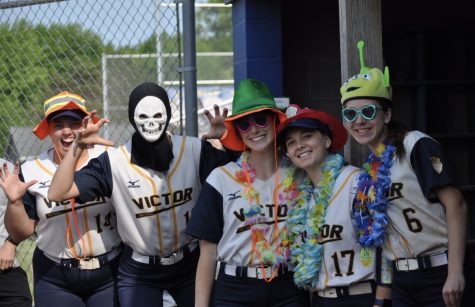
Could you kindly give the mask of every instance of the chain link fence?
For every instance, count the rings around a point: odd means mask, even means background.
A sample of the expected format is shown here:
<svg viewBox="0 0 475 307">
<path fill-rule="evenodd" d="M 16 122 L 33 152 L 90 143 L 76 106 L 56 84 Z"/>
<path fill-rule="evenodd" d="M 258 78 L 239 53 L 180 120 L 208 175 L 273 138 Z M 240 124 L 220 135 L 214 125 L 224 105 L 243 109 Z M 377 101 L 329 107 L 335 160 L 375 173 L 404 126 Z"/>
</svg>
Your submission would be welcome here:
<svg viewBox="0 0 475 307">
<path fill-rule="evenodd" d="M 176 134 L 183 131 L 184 102 L 181 77 L 178 71 L 181 66 L 182 47 L 181 20 L 181 7 L 173 1 L 145 0 L 70 0 L 0 1 L 0 84 L 1 119 L 0 124 L 0 152 L 5 159 L 12 161 L 29 159 L 52 146 L 48 138 L 40 142 L 31 132 L 44 116 L 42 105 L 44 100 L 61 91 L 67 90 L 81 95 L 86 98 L 88 110 L 96 109 L 99 115 L 109 118 L 111 122 L 103 131 L 105 137 L 119 144 L 126 142 L 134 131 L 128 122 L 127 108 L 129 92 L 137 85 L 145 81 L 155 81 L 163 85 L 169 93 L 174 114 L 171 127 Z M 202 114 L 202 108 L 208 108 L 213 104 L 228 105 L 233 95 L 231 37 L 231 9 L 218 3 L 207 6 L 201 1 L 196 2 L 196 17 L 204 16 L 204 23 L 197 19 L 198 110 Z M 220 52 L 212 54 L 208 51 L 215 48 L 209 42 L 210 38 L 218 37 L 212 28 L 205 28 L 210 21 L 210 9 L 228 24 L 217 31 L 227 31 L 228 44 L 226 48 L 217 47 Z M 31 258 L 34 248 L 34 238 L 30 238 L 19 245 L 17 258 L 28 273 L 31 286 Z M 200 133 L 207 130 L 207 121 L 199 116 Z M 209 43 L 203 45 L 204 53 L 200 51 L 200 36 Z"/>
</svg>

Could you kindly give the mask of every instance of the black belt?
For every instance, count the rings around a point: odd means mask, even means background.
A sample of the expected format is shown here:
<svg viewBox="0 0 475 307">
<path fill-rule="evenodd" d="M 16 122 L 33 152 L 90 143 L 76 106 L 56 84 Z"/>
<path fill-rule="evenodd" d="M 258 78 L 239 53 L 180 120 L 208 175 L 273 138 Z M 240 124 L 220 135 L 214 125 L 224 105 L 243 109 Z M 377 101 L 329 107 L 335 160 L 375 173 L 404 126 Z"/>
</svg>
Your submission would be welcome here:
<svg viewBox="0 0 475 307">
<path fill-rule="evenodd" d="M 64 258 L 59 260 L 59 263 L 53 259 L 45 255 L 49 259 L 57 263 L 62 267 L 67 268 L 78 268 L 86 270 L 91 270 L 103 267 L 108 264 L 119 256 L 122 250 L 122 245 L 104 254 L 94 257 L 80 259 L 72 258 Z"/>
<path fill-rule="evenodd" d="M 443 251 L 445 252 L 429 255 L 420 256 L 415 258 L 409 258 L 399 259 L 394 261 L 394 265 L 397 271 L 410 271 L 422 269 L 428 269 L 439 266 L 446 265 L 448 264 L 448 251 Z"/>
<path fill-rule="evenodd" d="M 376 289 L 376 285 L 374 281 L 370 280 L 371 281 L 364 281 L 354 284 L 348 286 L 330 287 L 323 290 L 314 291 L 314 295 L 325 298 L 337 298 L 355 295 L 367 294 L 374 293 Z"/>
<path fill-rule="evenodd" d="M 223 262 L 220 262 L 220 271 L 225 274 L 230 276 L 234 276 L 242 278 L 254 278 L 258 279 L 271 278 L 275 270 L 271 267 L 263 267 L 265 268 L 257 267 L 245 267 L 229 265 Z M 285 266 L 280 265 L 276 274 L 275 277 L 280 276 L 286 274 L 291 271 Z"/>
<path fill-rule="evenodd" d="M 172 253 L 167 255 L 161 256 L 145 256 L 141 255 L 133 250 L 132 251 L 131 258 L 135 261 L 146 264 L 172 265 L 177 263 L 189 255 L 193 252 L 198 250 L 198 242 L 194 241 Z"/>
</svg>

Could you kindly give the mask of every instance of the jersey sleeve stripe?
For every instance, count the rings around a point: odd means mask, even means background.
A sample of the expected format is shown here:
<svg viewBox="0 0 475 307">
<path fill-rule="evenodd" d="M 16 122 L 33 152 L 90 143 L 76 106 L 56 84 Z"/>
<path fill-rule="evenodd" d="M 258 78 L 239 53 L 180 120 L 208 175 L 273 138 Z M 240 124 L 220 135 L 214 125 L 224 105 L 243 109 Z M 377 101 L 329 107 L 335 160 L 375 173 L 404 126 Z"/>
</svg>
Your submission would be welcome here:
<svg viewBox="0 0 475 307">
<path fill-rule="evenodd" d="M 87 240 L 88 248 L 89 246 L 90 255 L 87 255 L 86 251 L 84 251 L 84 256 L 87 257 L 93 257 L 93 249 L 92 242 L 89 225 L 88 224 L 88 219 L 87 208 L 84 208 L 82 211 L 84 227 L 85 229 L 85 233 Z"/>
<path fill-rule="evenodd" d="M 124 146 L 119 147 L 126 158 L 127 161 L 129 161 L 130 166 L 141 176 L 149 182 L 152 188 L 153 194 L 157 194 L 157 188 L 154 183 L 153 179 L 149 176 L 142 172 L 142 170 L 138 167 L 130 162 L 130 158 L 125 149 Z M 158 214 L 156 215 L 157 227 L 157 232 L 159 243 L 160 248 L 160 252 L 163 253 L 163 241 L 160 223 L 160 218 Z"/>
<path fill-rule="evenodd" d="M 39 159 L 35 159 L 35 163 L 46 173 L 51 176 L 52 176 L 55 174 L 52 172 L 48 169 L 47 169 L 45 165 L 43 165 Z"/>
<path fill-rule="evenodd" d="M 247 187 L 247 185 L 240 181 L 227 169 L 226 168 L 225 166 L 221 166 L 220 168 L 219 166 L 220 170 L 221 170 L 227 175 L 234 181 L 238 184 L 244 187 Z"/>
<path fill-rule="evenodd" d="M 171 183 L 174 174 L 178 168 L 182 160 L 185 150 L 186 140 L 186 136 L 183 136 L 181 145 L 180 149 L 180 153 L 172 169 L 169 173 L 167 180 L 167 182 L 169 193 L 173 194 L 173 187 Z M 173 224 L 174 242 L 174 250 L 178 250 L 179 246 L 179 234 L 177 221 L 176 210 L 174 202 L 174 198 L 172 196 L 171 200 Z"/>
<path fill-rule="evenodd" d="M 343 182 L 340 186 L 336 193 L 335 192 L 331 199 L 328 205 L 329 206 L 331 205 L 341 192 L 344 188 L 348 182 L 351 177 L 352 179 L 353 174 L 354 174 L 360 170 L 356 169 L 349 174 L 347 176 Z"/>
</svg>

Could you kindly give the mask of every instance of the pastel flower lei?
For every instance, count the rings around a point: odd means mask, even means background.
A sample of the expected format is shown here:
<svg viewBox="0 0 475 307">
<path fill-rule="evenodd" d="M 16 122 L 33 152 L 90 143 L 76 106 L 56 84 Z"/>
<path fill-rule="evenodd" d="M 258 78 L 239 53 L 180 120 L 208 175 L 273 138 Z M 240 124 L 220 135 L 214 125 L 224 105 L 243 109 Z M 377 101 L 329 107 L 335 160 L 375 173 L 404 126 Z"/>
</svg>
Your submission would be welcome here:
<svg viewBox="0 0 475 307">
<path fill-rule="evenodd" d="M 301 192 L 288 214 L 287 223 L 291 245 L 291 261 L 295 264 L 294 271 L 294 283 L 300 288 L 307 286 L 314 288 L 317 284 L 322 261 L 323 245 L 318 244 L 318 238 L 325 220 L 326 209 L 331 198 L 334 185 L 336 179 L 339 175 L 344 164 L 344 160 L 342 156 L 337 154 L 332 154 L 327 157 L 322 167 L 322 178 L 318 185 L 314 187 L 308 177 L 299 187 Z"/>
<path fill-rule="evenodd" d="M 357 192 L 353 205 L 354 217 L 357 227 L 357 237 L 358 243 L 364 247 L 376 246 L 380 246 L 384 243 L 385 230 L 388 223 L 388 218 L 386 214 L 388 203 L 387 197 L 391 183 L 390 170 L 393 164 L 393 159 L 395 151 L 395 147 L 390 144 L 380 144 L 375 153 L 371 153 L 362 167 L 362 171 L 359 177 Z"/>
<path fill-rule="evenodd" d="M 287 237 L 287 229 L 279 230 L 276 222 L 274 226 L 273 238 L 276 243 L 274 249 L 267 239 L 267 235 L 272 229 L 270 225 L 265 224 L 266 220 L 262 213 L 262 206 L 256 202 L 259 198 L 259 194 L 252 186 L 256 176 L 256 171 L 247 162 L 250 153 L 246 150 L 235 163 L 241 168 L 234 174 L 239 181 L 248 184 L 243 194 L 249 201 L 250 206 L 244 209 L 245 224 L 249 226 L 251 230 L 252 242 L 252 248 L 256 255 L 260 260 L 262 266 L 271 266 L 276 270 L 281 263 L 286 263 L 290 256 L 290 250 L 289 241 Z M 283 193 L 279 194 L 278 199 L 280 203 L 288 201 L 295 198 L 298 194 L 298 187 L 291 176 L 291 180 L 285 179 L 281 185 Z M 267 276 L 271 279 L 273 277 Z"/>
</svg>

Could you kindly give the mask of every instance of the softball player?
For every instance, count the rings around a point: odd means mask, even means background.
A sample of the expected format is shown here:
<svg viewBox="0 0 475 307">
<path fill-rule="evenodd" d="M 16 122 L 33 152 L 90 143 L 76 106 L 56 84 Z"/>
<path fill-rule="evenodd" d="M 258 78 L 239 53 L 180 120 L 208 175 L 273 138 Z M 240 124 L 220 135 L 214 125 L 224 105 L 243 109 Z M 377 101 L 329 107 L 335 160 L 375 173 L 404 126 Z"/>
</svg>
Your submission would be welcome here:
<svg viewBox="0 0 475 307">
<path fill-rule="evenodd" d="M 49 197 L 58 200 L 74 197 L 82 201 L 89 201 L 101 197 L 110 197 L 117 213 L 118 229 L 121 237 L 126 246 L 119 266 L 118 289 L 121 306 L 150 306 L 151 302 L 157 306 L 162 306 L 162 296 L 164 289 L 169 292 L 179 306 L 194 306 L 194 278 L 199 255 L 198 242 L 184 232 L 203 181 L 212 168 L 228 161 L 228 154 L 212 147 L 208 142 L 192 137 L 169 135 L 165 133 L 171 117 L 170 105 L 166 91 L 155 83 L 145 83 L 138 86 L 132 91 L 129 101 L 129 119 L 136 131 L 128 143 L 118 148 L 111 149 L 90 162 L 87 166 L 75 173 L 73 167 L 76 157 L 72 151 L 66 156 L 52 180 Z M 87 125 L 76 141 L 78 145 L 77 153 L 81 152 L 85 143 L 89 142 L 110 144 L 95 133 L 104 121 L 94 125 Z M 213 128 L 224 126 L 218 113 L 211 123 Z"/>
<path fill-rule="evenodd" d="M 2 177 L 2 185 L 9 199 L 9 205 L 7 211 L 7 227 L 14 239 L 18 242 L 36 233 L 36 247 L 33 257 L 34 286 L 35 306 L 118 306 L 116 291 L 116 274 L 121 246 L 121 241 L 118 234 L 114 209 L 103 196 L 85 202 L 70 199 L 60 202 L 50 200 L 47 196 L 52 177 L 63 156 L 70 150 L 76 133 L 81 126 L 82 120 L 88 113 L 85 106 L 85 100 L 80 96 L 66 91 L 44 101 L 45 117 L 33 131 L 38 138 L 43 139 L 49 135 L 54 147 L 32 160 L 28 160 L 21 165 L 21 175 L 17 164 L 12 175 L 7 170 Z M 89 146 L 78 158 L 78 163 L 73 167 L 80 168 L 93 158 L 105 151 L 104 146 Z"/>
<path fill-rule="evenodd" d="M 374 306 L 376 285 L 375 279 L 376 253 L 375 247 L 363 248 L 355 240 L 356 233 L 352 216 L 352 201 L 354 196 L 359 170 L 352 166 L 345 166 L 343 157 L 336 153 L 342 149 L 347 139 L 347 134 L 342 124 L 336 119 L 324 112 L 291 105 L 286 110 L 287 119 L 278 126 L 277 130 L 279 142 L 287 155 L 296 167 L 305 170 L 307 176 L 299 187 L 301 191 L 296 205 L 288 211 L 287 225 L 289 229 L 295 282 L 299 287 L 309 289 L 313 292 L 312 306 L 346 306 L 351 307 Z M 389 298 L 389 293 L 381 288 L 377 297 L 384 300 L 384 291 Z"/>
<path fill-rule="evenodd" d="M 277 108 L 273 98 L 266 86 L 257 80 L 246 79 L 239 83 L 233 101 L 233 115 L 225 120 L 228 130 L 221 140 L 222 145 L 232 150 L 245 150 L 237 162 L 232 162 L 214 170 L 206 180 L 195 207 L 187 231 L 191 235 L 200 239 L 201 251 L 196 280 L 196 306 L 207 306 L 211 304 L 215 306 L 309 306 L 309 298 L 305 291 L 297 289 L 292 280 L 292 272 L 288 265 L 289 251 L 286 236 L 285 222 L 292 198 L 297 192 L 291 176 L 286 168 L 278 167 L 276 159 L 275 124 L 286 117 Z M 219 265 L 216 283 L 214 281 L 217 260 Z"/>
<path fill-rule="evenodd" d="M 19 265 L 16 257 L 15 259 L 17 242 L 12 239 L 5 228 L 4 221 L 5 212 L 7 205 L 7 199 L 2 189 L 0 192 L 0 307 L 32 307 L 32 302 L 26 273 Z M 9 169 L 11 171 L 13 169 L 13 165 L 9 162 L 1 158 L 0 159 L 1 168 L 0 173 L 3 172 L 3 168 Z"/>
<path fill-rule="evenodd" d="M 383 73 L 378 69 L 365 67 L 363 61 L 363 43 L 359 42 L 361 65 L 360 74 L 349 79 L 341 88 L 344 124 L 348 132 L 357 142 L 368 146 L 372 152 L 364 165 L 354 205 L 361 214 L 355 218 L 361 229 L 359 240 L 364 245 L 384 244 L 384 255 L 394 261 L 393 301 L 395 306 L 460 306 L 465 283 L 463 273 L 467 207 L 462 195 L 450 175 L 449 164 L 437 142 L 422 132 L 416 131 L 408 132 L 391 122 L 392 109 L 391 92 L 388 69 Z"/>
</svg>

